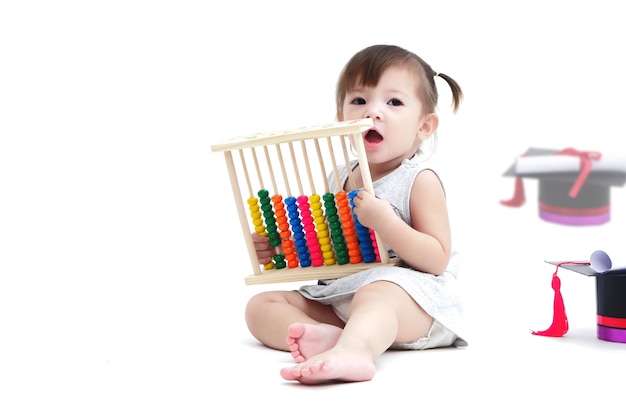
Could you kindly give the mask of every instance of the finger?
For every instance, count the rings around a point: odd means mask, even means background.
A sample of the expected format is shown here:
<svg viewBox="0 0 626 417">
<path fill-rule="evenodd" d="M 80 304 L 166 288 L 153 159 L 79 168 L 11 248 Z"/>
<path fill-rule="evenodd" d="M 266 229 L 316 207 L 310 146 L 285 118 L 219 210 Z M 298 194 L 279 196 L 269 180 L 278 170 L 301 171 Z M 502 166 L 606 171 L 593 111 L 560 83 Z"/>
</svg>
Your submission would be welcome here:
<svg viewBox="0 0 626 417">
<path fill-rule="evenodd" d="M 266 236 L 262 236 L 256 233 L 252 233 L 252 239 L 255 244 L 258 243 L 267 243 L 269 242 L 269 238 Z"/>
<path fill-rule="evenodd" d="M 370 197 L 371 195 L 367 190 L 363 188 L 362 190 L 361 188 L 358 194 L 358 195 L 360 199 L 365 199 Z"/>
</svg>

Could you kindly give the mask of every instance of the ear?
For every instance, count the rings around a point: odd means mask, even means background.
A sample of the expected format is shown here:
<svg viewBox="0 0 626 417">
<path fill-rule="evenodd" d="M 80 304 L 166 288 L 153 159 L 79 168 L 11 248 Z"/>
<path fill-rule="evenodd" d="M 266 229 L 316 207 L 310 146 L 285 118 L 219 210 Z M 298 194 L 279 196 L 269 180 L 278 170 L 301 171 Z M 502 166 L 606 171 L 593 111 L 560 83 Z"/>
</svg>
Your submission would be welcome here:
<svg viewBox="0 0 626 417">
<path fill-rule="evenodd" d="M 341 122 L 344 121 L 343 113 L 338 111 L 336 115 L 337 121 Z"/>
<path fill-rule="evenodd" d="M 426 139 L 434 134 L 438 127 L 439 117 L 435 113 L 431 113 L 423 117 L 422 124 L 418 131 L 418 135 L 421 140 Z"/>
</svg>

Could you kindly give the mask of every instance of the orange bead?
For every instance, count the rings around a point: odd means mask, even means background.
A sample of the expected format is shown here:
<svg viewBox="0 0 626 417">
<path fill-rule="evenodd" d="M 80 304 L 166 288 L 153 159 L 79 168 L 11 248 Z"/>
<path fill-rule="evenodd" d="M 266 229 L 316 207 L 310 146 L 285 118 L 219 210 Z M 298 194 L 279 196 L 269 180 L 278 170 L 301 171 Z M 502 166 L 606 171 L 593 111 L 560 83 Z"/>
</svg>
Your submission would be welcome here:
<svg viewBox="0 0 626 417">
<path fill-rule="evenodd" d="M 342 223 L 347 223 L 351 221 L 352 221 L 352 215 L 349 213 L 345 213 L 340 215 L 340 219 Z"/>
<path fill-rule="evenodd" d="M 347 248 L 351 250 L 357 249 L 359 248 L 359 244 L 358 239 L 354 238 L 356 239 L 348 241 L 346 243 Z"/>
<path fill-rule="evenodd" d="M 358 241 L 358 236 L 354 233 L 350 233 L 352 234 L 345 233 L 345 240 L 348 244 L 348 242 Z"/>
</svg>

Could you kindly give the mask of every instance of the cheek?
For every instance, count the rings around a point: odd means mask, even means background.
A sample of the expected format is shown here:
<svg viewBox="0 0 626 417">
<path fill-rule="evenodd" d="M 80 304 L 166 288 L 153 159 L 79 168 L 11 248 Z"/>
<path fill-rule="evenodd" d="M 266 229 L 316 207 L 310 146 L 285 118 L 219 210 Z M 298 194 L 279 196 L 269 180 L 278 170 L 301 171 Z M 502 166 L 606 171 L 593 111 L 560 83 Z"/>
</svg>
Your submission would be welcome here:
<svg viewBox="0 0 626 417">
<path fill-rule="evenodd" d="M 344 106 L 342 114 L 346 120 L 350 120 L 353 119 L 354 111 L 350 111 L 352 110 L 348 107 Z"/>
</svg>

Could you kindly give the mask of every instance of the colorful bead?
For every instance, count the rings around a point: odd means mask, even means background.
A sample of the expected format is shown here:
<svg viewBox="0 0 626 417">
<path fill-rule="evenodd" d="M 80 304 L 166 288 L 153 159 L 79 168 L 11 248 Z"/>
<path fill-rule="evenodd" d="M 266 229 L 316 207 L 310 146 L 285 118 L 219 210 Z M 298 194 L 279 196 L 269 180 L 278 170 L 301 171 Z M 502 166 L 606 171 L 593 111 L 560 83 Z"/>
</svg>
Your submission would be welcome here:
<svg viewBox="0 0 626 417">
<path fill-rule="evenodd" d="M 274 255 L 273 260 L 264 266 L 265 269 L 275 269 L 327 265 L 380 261 L 380 258 L 374 232 L 360 223 L 354 212 L 354 200 L 357 190 L 347 193 L 343 191 L 336 194 L 326 192 L 323 196 L 317 195 L 282 198 L 278 193 L 270 198 L 268 190 L 259 190 L 258 197 L 249 197 L 248 203 L 252 224 L 256 233 L 268 237 L 273 247 L 281 247 L 281 252 Z"/>
</svg>

